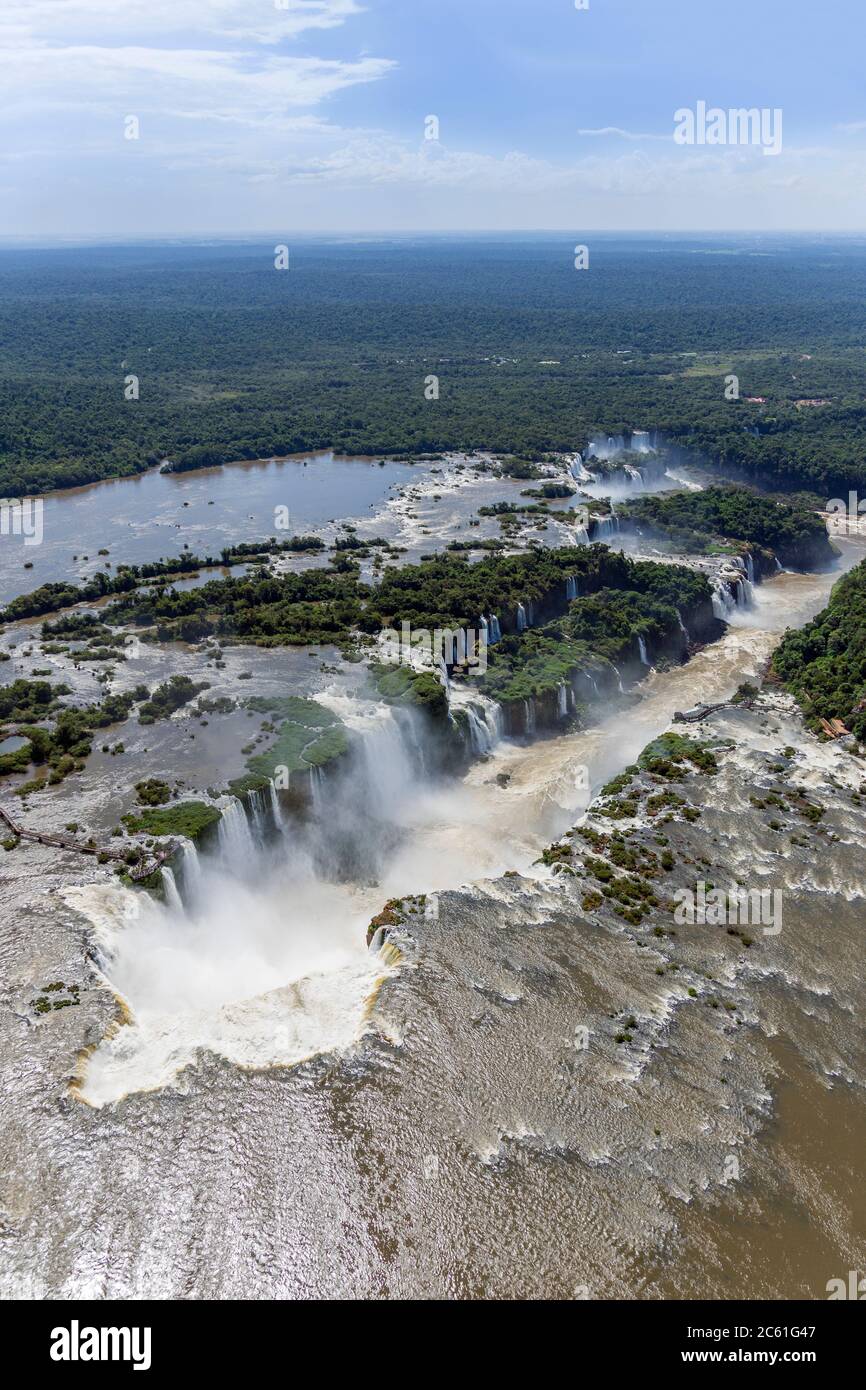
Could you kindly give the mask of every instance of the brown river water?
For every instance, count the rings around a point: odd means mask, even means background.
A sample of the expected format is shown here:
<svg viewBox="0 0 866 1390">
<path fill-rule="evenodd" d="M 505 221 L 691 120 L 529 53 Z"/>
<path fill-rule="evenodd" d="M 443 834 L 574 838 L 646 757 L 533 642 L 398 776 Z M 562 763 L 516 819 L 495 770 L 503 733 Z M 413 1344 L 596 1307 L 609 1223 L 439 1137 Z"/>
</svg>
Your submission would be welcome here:
<svg viewBox="0 0 866 1390">
<path fill-rule="evenodd" d="M 591 794 L 668 725 L 675 710 L 726 697 L 761 669 L 784 628 L 801 624 L 822 607 L 834 577 L 781 574 L 755 590 L 755 606 L 685 666 L 646 677 L 639 702 L 584 731 L 525 745 L 502 742 L 458 784 L 424 788 L 401 761 L 389 712 L 323 679 L 316 695 L 369 739 L 368 806 L 401 833 L 383 838 L 375 872 L 348 885 L 323 881 L 305 846 L 289 840 L 260 854 L 228 841 L 187 907 L 150 907 L 110 884 L 64 866 L 38 877 L 39 850 L 17 852 L 24 873 L 13 889 L 29 944 L 4 938 L 2 962 L 12 983 L 3 1039 L 12 1061 L 2 1144 L 8 1233 L 0 1258 L 0 1289 L 59 1297 L 824 1298 L 827 1281 L 865 1263 L 866 1221 L 860 1167 L 866 1130 L 866 1039 L 862 1015 L 866 816 L 851 799 L 863 774 L 853 758 L 808 736 L 786 699 L 709 718 L 699 731 L 731 740 L 718 777 L 687 788 L 702 818 L 670 833 L 684 856 L 748 883 L 755 874 L 785 895 L 785 930 L 743 951 L 726 935 L 663 938 L 584 911 L 572 887 L 535 862 L 541 849 L 585 813 Z M 802 849 L 770 830 L 748 800 L 780 748 L 794 749 L 795 777 L 825 804 L 827 834 Z M 377 956 L 364 950 L 364 927 L 387 896 L 426 892 L 433 905 Z M 82 980 L 83 1005 L 36 1027 L 21 1024 L 35 975 Z M 635 1042 L 618 1047 L 612 1033 L 626 1012 L 637 1019 Z M 857 539 L 842 544 L 844 568 L 864 556 Z M 731 998 L 729 1015 L 705 1006 L 713 990 Z"/>
</svg>

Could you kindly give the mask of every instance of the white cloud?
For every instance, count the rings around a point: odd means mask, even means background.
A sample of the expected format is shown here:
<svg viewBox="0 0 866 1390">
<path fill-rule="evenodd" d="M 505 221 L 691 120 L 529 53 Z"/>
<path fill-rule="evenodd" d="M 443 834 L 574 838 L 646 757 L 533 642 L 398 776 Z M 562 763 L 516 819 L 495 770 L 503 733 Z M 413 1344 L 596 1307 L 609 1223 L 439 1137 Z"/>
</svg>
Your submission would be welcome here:
<svg viewBox="0 0 866 1390">
<path fill-rule="evenodd" d="M 678 195 L 710 205 L 721 199 L 760 197 L 774 189 L 793 189 L 814 178 L 816 152 L 824 156 L 819 165 L 829 182 L 835 165 L 828 151 L 787 149 L 771 166 L 751 147 L 690 148 L 667 152 L 630 151 L 614 158 L 589 154 L 568 161 L 552 162 L 515 150 L 499 156 L 477 151 L 452 149 L 437 141 L 410 144 L 378 131 L 351 132 L 315 120 L 294 125 L 290 156 L 272 152 L 258 140 L 227 154 L 215 150 L 203 160 L 205 166 L 230 169 L 235 176 L 251 182 L 274 182 L 284 186 L 371 189 L 389 187 L 418 191 L 463 190 L 479 195 L 510 194 L 519 199 L 550 194 L 581 196 L 604 194 L 636 202 Z M 174 167 L 190 167 L 197 161 L 194 151 L 180 155 Z"/>
<path fill-rule="evenodd" d="M 595 136 L 599 137 L 614 136 L 627 140 L 642 141 L 658 141 L 671 142 L 673 138 L 673 133 L 663 135 L 643 132 L 631 132 L 615 126 L 609 126 L 600 128 L 579 128 L 577 134 L 581 136 Z"/>
<path fill-rule="evenodd" d="M 288 107 L 313 106 L 347 86 L 380 79 L 393 65 L 386 59 L 365 58 L 355 62 L 279 55 L 269 52 L 251 54 L 219 50 L 124 47 L 73 46 L 32 49 L 0 48 L 0 77 L 5 95 L 0 118 L 15 114 L 16 105 L 45 108 L 93 109 L 95 103 L 123 101 L 128 110 L 168 112 L 194 115 L 209 112 L 224 119 L 241 120 L 270 112 L 276 114 Z"/>
<path fill-rule="evenodd" d="M 284 43 L 307 31 L 333 29 L 363 11 L 357 0 L 267 0 L 0 0 L 0 85 L 3 91 L 0 120 L 33 119 L 59 111 L 76 113 L 82 118 L 122 110 L 140 115 L 255 124 L 267 120 L 279 121 L 287 110 L 314 107 L 348 86 L 379 80 L 394 66 L 388 59 L 367 56 L 347 61 L 286 53 Z M 72 122 L 59 133 L 71 152 L 79 145 L 80 127 Z M 109 145 L 115 134 L 106 130 Z"/>
<path fill-rule="evenodd" d="M 200 34 L 272 44 L 310 30 L 332 29 L 363 10 L 356 0 L 278 0 L 207 0 L 4 0 L 0 14 L 0 42 L 28 47 L 65 40 L 80 43 L 87 38 L 98 38 L 103 42 L 121 37 L 124 43 L 137 38 L 161 39 L 178 34 Z"/>
<path fill-rule="evenodd" d="M 866 186 L 858 142 L 840 141 L 841 150 L 786 150 L 773 162 L 746 148 L 672 148 L 672 136 L 611 126 L 577 130 L 571 154 L 549 160 L 517 149 L 498 155 L 421 140 L 419 116 L 417 142 L 375 129 L 349 129 L 320 115 L 323 105 L 343 91 L 385 79 L 396 64 L 367 52 L 354 18 L 364 13 L 360 0 L 287 0 L 283 10 L 271 0 L 0 0 L 0 158 L 5 182 L 18 181 L 4 202 L 5 226 L 36 226 L 74 208 L 74 226 L 151 225 L 153 207 L 163 202 L 196 226 L 277 225 L 277 214 L 320 226 L 381 216 L 380 227 L 415 218 L 417 224 L 540 225 L 585 220 L 590 225 L 658 225 L 669 217 L 683 227 L 698 213 L 720 227 L 729 216 L 746 225 L 755 209 L 772 218 L 820 207 L 836 225 L 865 214 L 859 189 Z M 343 28 L 345 42 L 328 57 L 314 56 L 316 36 Z M 130 113 L 141 118 L 141 139 L 123 140 L 123 118 Z M 838 128 L 849 135 L 866 128 L 859 120 Z"/>
</svg>

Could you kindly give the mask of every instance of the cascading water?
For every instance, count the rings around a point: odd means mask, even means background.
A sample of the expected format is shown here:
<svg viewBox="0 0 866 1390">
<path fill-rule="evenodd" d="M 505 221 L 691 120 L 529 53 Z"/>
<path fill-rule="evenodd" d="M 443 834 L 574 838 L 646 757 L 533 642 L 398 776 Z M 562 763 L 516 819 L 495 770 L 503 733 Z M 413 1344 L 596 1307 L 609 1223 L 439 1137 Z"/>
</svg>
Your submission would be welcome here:
<svg viewBox="0 0 866 1390">
<path fill-rule="evenodd" d="M 223 806 L 218 831 L 220 852 L 227 864 L 237 871 L 244 871 L 249 867 L 255 857 L 257 848 L 242 803 L 235 797 L 230 797 Z"/>
<path fill-rule="evenodd" d="M 624 452 L 626 448 L 625 438 L 621 434 L 615 437 L 611 436 L 596 435 L 589 442 L 587 449 L 587 456 L 603 460 L 608 459 L 619 453 Z"/>
<path fill-rule="evenodd" d="M 523 604 L 518 603 L 517 607 L 516 618 L 518 632 L 525 631 L 528 625 L 527 622 L 526 611 Z"/>
<path fill-rule="evenodd" d="M 560 718 L 566 718 L 568 714 L 568 686 L 564 683 L 558 686 L 558 713 Z"/>
<path fill-rule="evenodd" d="M 533 701 L 531 699 L 523 701 L 524 709 L 525 732 L 528 737 L 534 735 L 536 727 L 535 710 Z"/>
<path fill-rule="evenodd" d="M 488 756 L 499 742 L 502 736 L 502 710 L 497 702 L 477 692 L 454 686 L 449 703 L 452 709 L 459 709 L 465 712 L 470 739 L 470 746 L 474 756 Z"/>
<path fill-rule="evenodd" d="M 593 531 L 593 539 L 600 541 L 618 532 L 619 530 L 619 518 L 612 513 L 608 516 L 602 517 L 595 520 Z"/>
<path fill-rule="evenodd" d="M 270 811 L 270 788 L 266 789 L 256 789 L 250 793 L 249 804 L 253 838 L 262 845 L 267 842 L 270 827 L 269 823 Z"/>
<path fill-rule="evenodd" d="M 498 643 L 501 639 L 501 632 L 499 620 L 497 615 L 491 614 L 489 620 L 489 640 L 491 644 Z"/>
<path fill-rule="evenodd" d="M 578 594 L 577 581 L 575 575 L 569 575 L 566 579 L 566 598 L 569 602 L 577 598 Z"/>
<path fill-rule="evenodd" d="M 315 816 L 319 817 L 323 808 L 324 774 L 320 766 L 311 766 L 309 770 L 309 781 L 312 804 Z"/>
<path fill-rule="evenodd" d="M 690 639 L 688 630 L 683 621 L 680 611 L 677 608 L 676 612 L 680 631 L 687 643 Z"/>
<path fill-rule="evenodd" d="M 183 911 L 183 905 L 173 872 L 169 867 L 163 866 L 161 870 L 161 876 L 164 888 L 167 906 L 173 911 Z"/>
<path fill-rule="evenodd" d="M 284 832 L 286 828 L 285 818 L 274 779 L 271 778 L 269 791 L 270 799 L 270 809 L 274 824 L 280 833 Z M 319 768 L 314 770 L 318 772 Z"/>
<path fill-rule="evenodd" d="M 725 579 L 720 576 L 715 579 L 712 597 L 712 604 L 714 616 L 721 621 L 728 622 L 732 614 L 736 612 L 737 604 L 735 599 L 731 592 L 731 587 Z"/>
<path fill-rule="evenodd" d="M 644 666 L 649 666 L 650 664 L 647 653 L 646 645 L 643 636 L 639 634 L 637 638 L 640 660 Z"/>
<path fill-rule="evenodd" d="M 747 577 L 746 565 L 741 556 L 734 557 L 733 572 L 726 575 L 723 571 L 722 578 L 727 581 L 727 585 L 733 592 L 735 607 L 745 609 L 752 606 L 753 594 L 752 586 Z"/>
<path fill-rule="evenodd" d="M 202 871 L 196 846 L 190 841 L 184 838 L 181 842 L 182 861 L 181 866 L 181 878 L 183 890 L 183 897 L 188 901 L 193 900 L 200 890 L 202 883 Z"/>
<path fill-rule="evenodd" d="M 578 452 L 574 457 L 571 463 L 570 468 L 571 476 L 579 483 L 591 480 L 591 475 L 586 468 L 584 462 L 582 454 Z"/>
</svg>

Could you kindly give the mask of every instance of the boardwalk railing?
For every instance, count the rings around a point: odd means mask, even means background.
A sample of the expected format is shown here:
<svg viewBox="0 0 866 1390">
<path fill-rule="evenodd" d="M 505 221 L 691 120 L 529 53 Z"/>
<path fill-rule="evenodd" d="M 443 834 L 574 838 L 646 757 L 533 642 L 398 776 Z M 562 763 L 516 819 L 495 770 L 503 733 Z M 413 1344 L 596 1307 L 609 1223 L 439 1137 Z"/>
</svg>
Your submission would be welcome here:
<svg viewBox="0 0 866 1390">
<path fill-rule="evenodd" d="M 127 864 L 126 852 L 115 848 L 90 845 L 70 837 L 33 830 L 20 825 L 4 807 L 0 806 L 0 819 L 16 837 L 63 850 L 116 861 L 126 865 L 131 880 L 139 881 L 148 877 L 159 869 L 177 850 L 173 843 L 159 849 L 152 856 L 132 865 Z"/>
</svg>

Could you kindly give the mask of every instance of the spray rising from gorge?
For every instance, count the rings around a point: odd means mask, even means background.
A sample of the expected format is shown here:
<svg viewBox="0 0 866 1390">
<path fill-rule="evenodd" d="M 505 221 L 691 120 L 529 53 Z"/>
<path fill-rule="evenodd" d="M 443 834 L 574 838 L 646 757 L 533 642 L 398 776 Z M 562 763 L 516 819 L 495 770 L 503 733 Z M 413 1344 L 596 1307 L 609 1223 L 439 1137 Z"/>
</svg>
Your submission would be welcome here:
<svg viewBox="0 0 866 1390">
<path fill-rule="evenodd" d="M 274 786 L 223 806 L 216 843 L 200 855 L 188 845 L 160 903 L 118 887 L 94 886 L 66 890 L 66 899 L 95 923 L 106 977 L 129 1009 L 129 1020 L 99 1045 L 86 1065 L 79 1094 L 97 1107 L 135 1090 L 171 1085 L 204 1049 L 246 1068 L 291 1065 L 312 1054 L 350 1049 L 369 1023 L 378 987 L 397 959 L 366 950 L 366 927 L 387 899 L 426 894 L 434 911 L 436 893 L 465 884 L 494 880 L 507 871 L 544 876 L 534 863 L 544 845 L 580 817 L 596 788 L 634 759 L 642 747 L 666 727 L 675 710 L 728 697 L 742 680 L 756 677 L 783 629 L 806 621 L 824 602 L 834 576 L 781 574 L 752 589 L 745 564 L 725 579 L 725 635 L 684 664 L 654 671 L 642 639 L 636 656 L 645 674 L 636 704 L 612 714 L 595 703 L 589 727 L 532 741 L 531 718 L 520 740 L 505 738 L 496 704 L 454 682 L 450 691 L 451 717 L 463 710 L 475 759 L 461 776 L 441 775 L 428 729 L 414 712 L 331 687 L 316 698 L 351 731 L 352 757 L 337 777 L 312 773 L 310 813 L 302 818 L 286 816 Z M 843 567 L 854 564 L 862 552 L 856 539 L 844 546 Z"/>
</svg>

